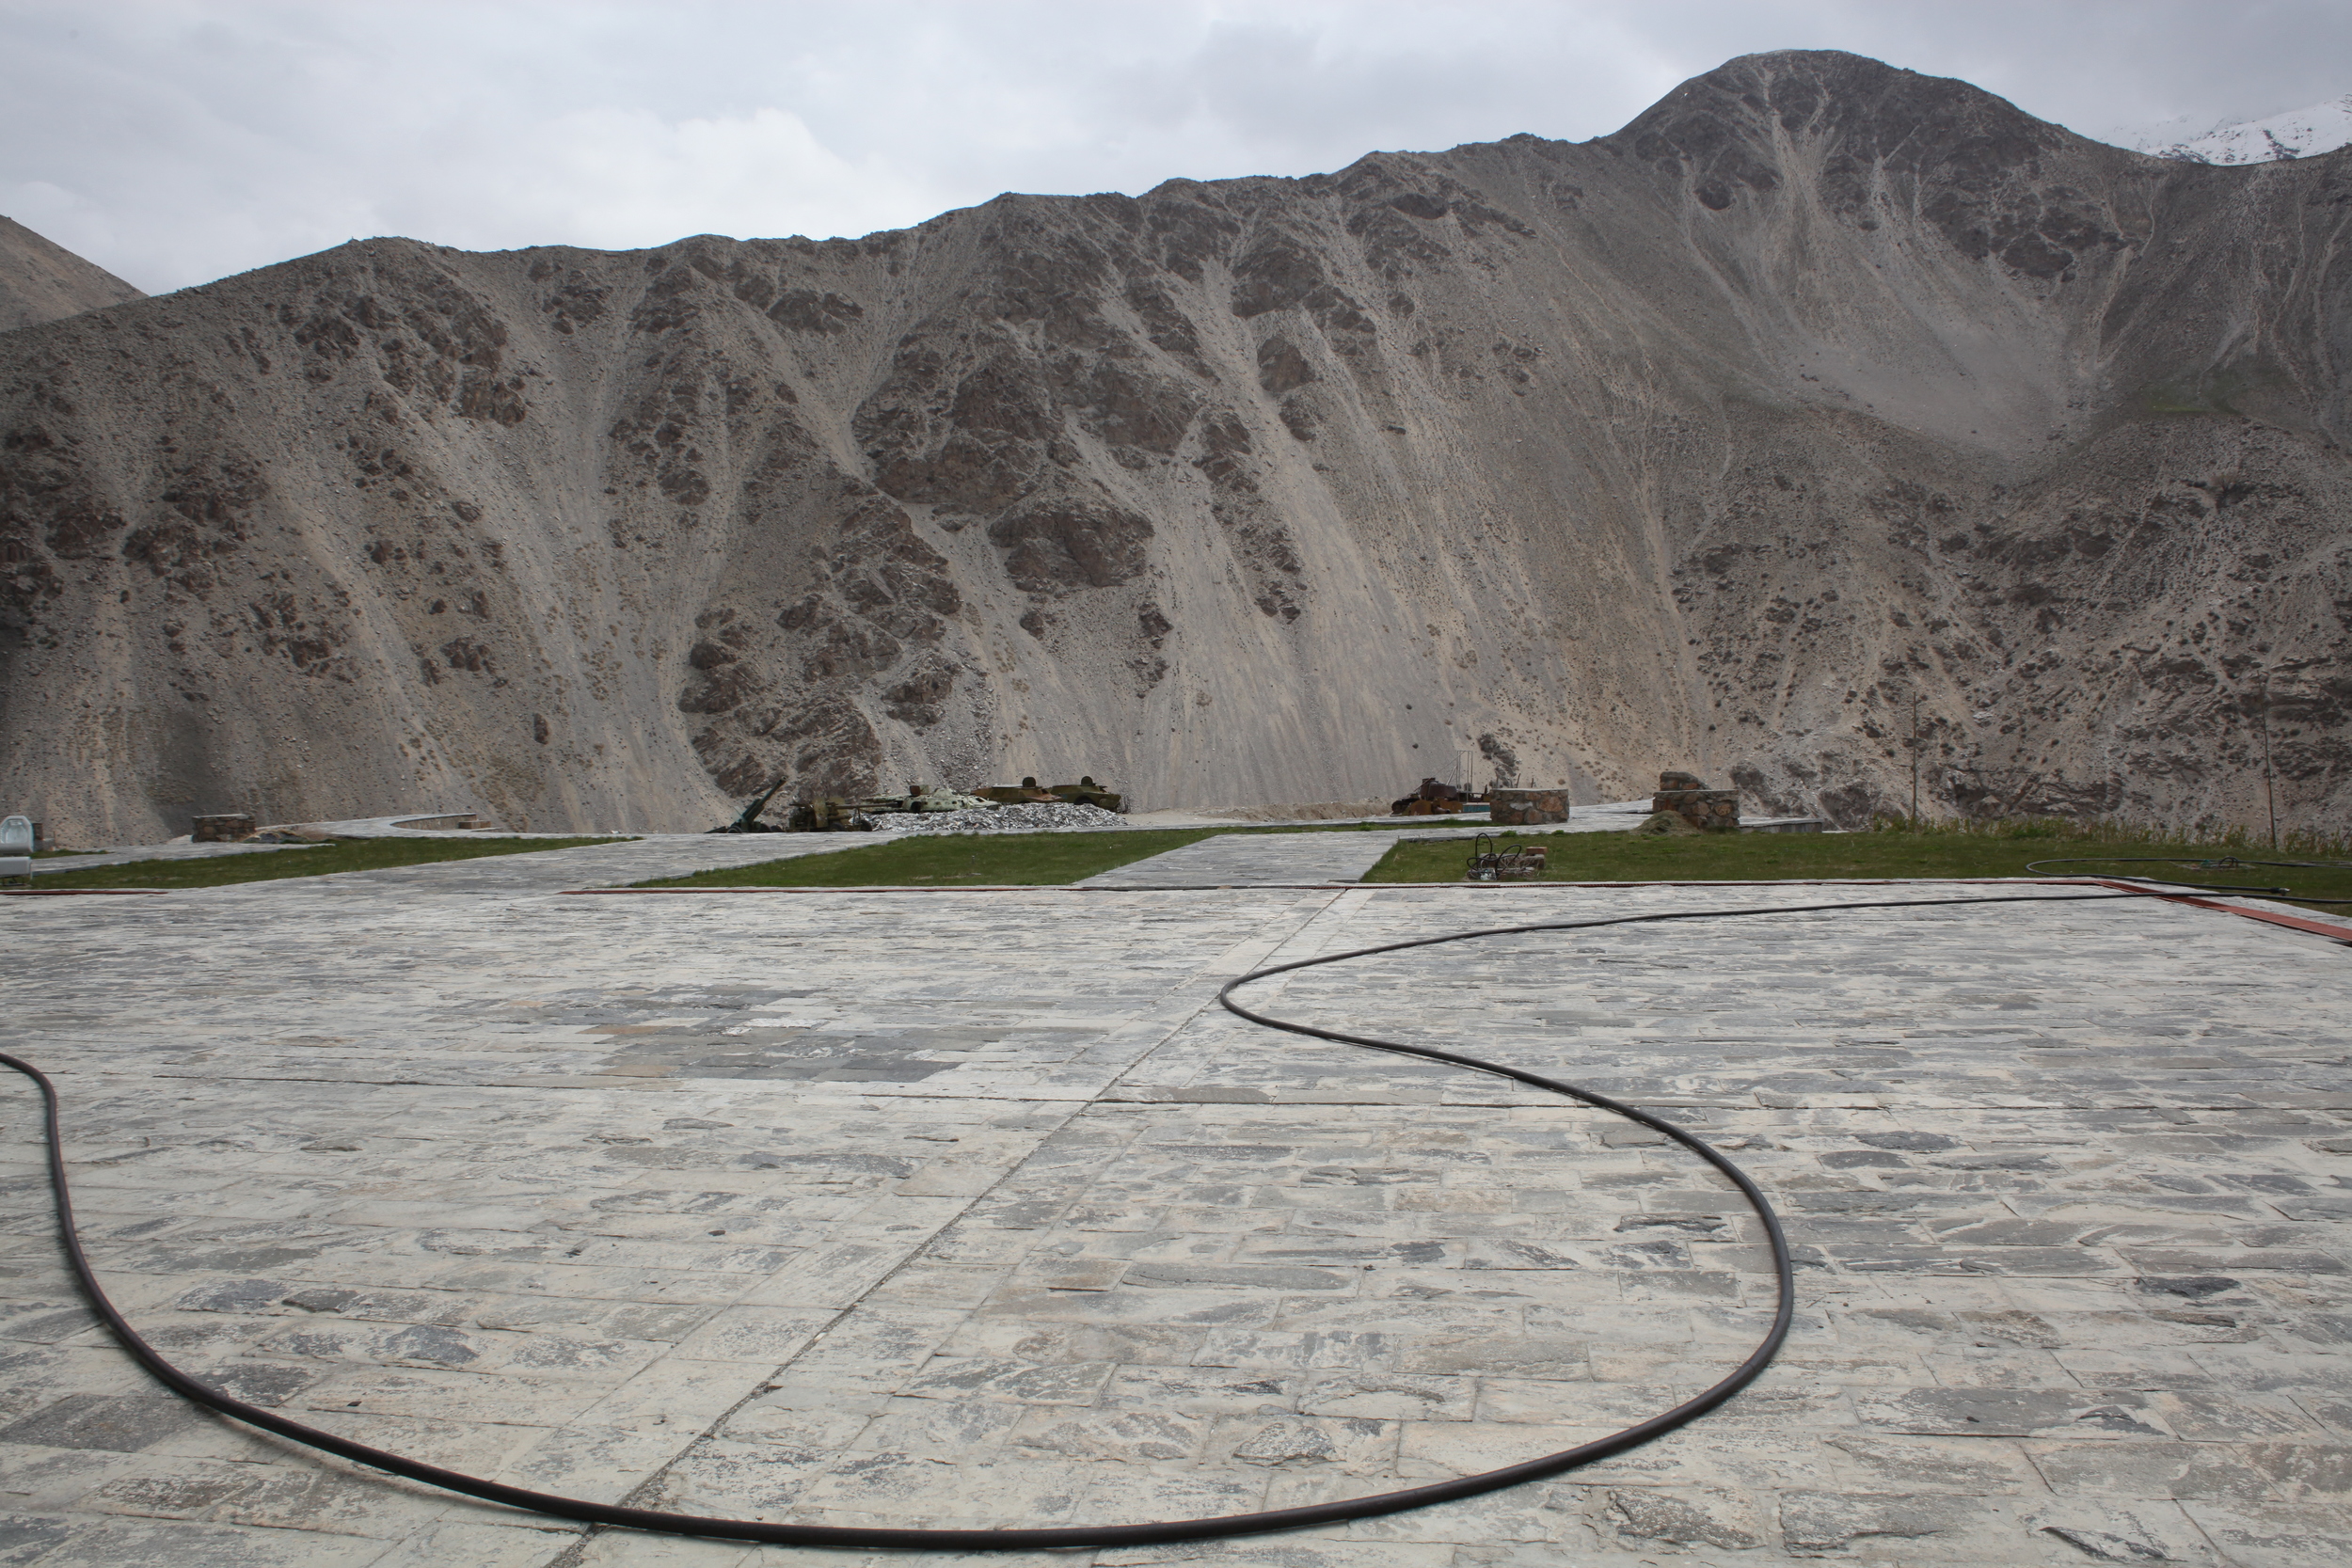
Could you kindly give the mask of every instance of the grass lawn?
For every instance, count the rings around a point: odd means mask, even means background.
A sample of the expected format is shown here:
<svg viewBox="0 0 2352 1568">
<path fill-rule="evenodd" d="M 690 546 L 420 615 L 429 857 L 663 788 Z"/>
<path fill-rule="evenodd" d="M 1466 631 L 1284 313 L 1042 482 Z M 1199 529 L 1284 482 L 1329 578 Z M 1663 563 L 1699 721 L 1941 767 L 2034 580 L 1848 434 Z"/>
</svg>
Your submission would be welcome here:
<svg viewBox="0 0 2352 1568">
<path fill-rule="evenodd" d="M 1716 834 L 1667 837 L 1616 833 L 1496 835 L 1506 845 L 1539 841 L 1550 849 L 1548 881 L 1762 881 L 1824 879 L 1944 879 L 2025 877 L 2029 861 L 2085 856 L 2165 857 L 2156 864 L 2092 863 L 2055 865 L 2048 875 L 2150 875 L 2187 882 L 2291 888 L 2310 898 L 2352 897 L 2352 869 L 2201 868 L 2174 863 L 2236 855 L 2249 860 L 2339 859 L 2251 847 L 2149 841 L 2146 837 L 2023 834 L 1975 828 L 1840 834 Z M 1222 832 L 1251 833 L 1351 830 L 1335 824 L 1324 830 L 1243 827 L 1073 833 L 922 835 L 876 843 L 861 835 L 838 851 L 639 883 L 652 888 L 1062 885 Z M 1367 882 L 1446 882 L 1462 880 L 1471 841 L 1401 842 L 1367 875 Z M 1431 831 L 1458 831 L 1464 823 L 1445 819 L 1428 824 Z"/>
<path fill-rule="evenodd" d="M 197 888 L 403 866 L 455 860 L 566 848 L 625 841 L 599 836 L 572 838 L 393 839 L 342 840 L 313 846 L 180 860 L 157 860 L 38 876 L 31 880 L 34 888 Z"/>
<path fill-rule="evenodd" d="M 1331 823 L 1020 834 L 932 834 L 913 836 L 877 845 L 866 834 L 845 835 L 841 851 L 637 883 L 642 887 L 1063 885 L 1220 833 L 1394 832 L 1398 824 Z M 1440 818 L 1438 825 L 1456 826 L 1459 819 Z"/>
<path fill-rule="evenodd" d="M 1248 826 L 1023 834 L 926 834 L 878 844 L 866 834 L 843 835 L 842 851 L 712 871 L 635 884 L 642 887 L 1063 885 L 1220 833 L 1392 832 L 1396 824 L 1335 823 L 1300 826 Z"/>
<path fill-rule="evenodd" d="M 644 887 L 1063 885 L 1215 835 L 1217 828 L 1021 834 L 925 834 L 876 843 L 866 835 L 849 835 L 863 847 L 829 853 L 705 872 L 637 884 Z"/>
<path fill-rule="evenodd" d="M 1928 831 L 1825 834 L 1738 833 L 1660 836 L 1616 832 L 1498 835 L 1504 847 L 1535 841 L 1549 850 L 1546 880 L 1570 882 L 2026 877 L 2028 862 L 2094 856 L 2163 857 L 2163 864 L 2065 863 L 2049 866 L 2048 875 L 2147 876 L 2186 882 L 2291 888 L 2310 898 L 2352 898 L 2352 869 L 2250 867 L 2233 870 L 2175 863 L 2236 855 L 2246 860 L 2337 859 L 2255 848 L 2081 836 L 2012 836 L 1997 832 Z M 1396 846 L 1364 879 L 1369 882 L 1437 882 L 1463 880 L 1470 844 L 1404 842 Z"/>
</svg>

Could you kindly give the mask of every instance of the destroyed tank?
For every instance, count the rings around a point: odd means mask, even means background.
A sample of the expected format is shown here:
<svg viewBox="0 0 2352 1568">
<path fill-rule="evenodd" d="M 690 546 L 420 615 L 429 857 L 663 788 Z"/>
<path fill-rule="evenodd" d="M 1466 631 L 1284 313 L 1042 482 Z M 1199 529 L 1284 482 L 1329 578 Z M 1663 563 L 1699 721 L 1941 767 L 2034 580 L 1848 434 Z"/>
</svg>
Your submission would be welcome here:
<svg viewBox="0 0 2352 1568">
<path fill-rule="evenodd" d="M 1050 786 L 1049 794 L 1068 803 L 1091 805 L 1105 811 L 1116 813 L 1123 811 L 1123 796 L 1098 785 L 1091 776 L 1083 776 L 1077 784 L 1060 784 Z"/>
<path fill-rule="evenodd" d="M 1034 776 L 1025 776 L 1018 786 L 991 785 L 976 788 L 973 793 L 978 797 L 999 804 L 1024 804 L 1055 803 L 1059 798 L 1041 786 Z"/>
<path fill-rule="evenodd" d="M 859 803 L 859 809 L 868 815 L 898 813 L 936 813 L 977 809 L 993 809 L 997 802 L 977 796 L 911 783 L 904 795 L 868 797 Z"/>
<path fill-rule="evenodd" d="M 1078 784 L 1041 786 L 1034 776 L 1027 776 L 1017 786 L 991 785 L 975 790 L 976 795 L 994 803 L 1018 804 L 1083 803 L 1116 813 L 1123 811 L 1123 796 L 1100 786 L 1090 776 L 1084 776 Z"/>
</svg>

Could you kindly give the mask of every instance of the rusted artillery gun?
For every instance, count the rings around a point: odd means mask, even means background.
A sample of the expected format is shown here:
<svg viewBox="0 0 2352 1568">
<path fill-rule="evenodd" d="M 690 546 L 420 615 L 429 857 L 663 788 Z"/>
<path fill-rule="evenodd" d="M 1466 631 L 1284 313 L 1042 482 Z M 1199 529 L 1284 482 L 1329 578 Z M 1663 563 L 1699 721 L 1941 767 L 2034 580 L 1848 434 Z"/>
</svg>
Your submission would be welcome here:
<svg viewBox="0 0 2352 1568">
<path fill-rule="evenodd" d="M 787 832 L 790 829 L 759 821 L 761 814 L 770 802 L 784 788 L 784 781 L 779 780 L 766 791 L 746 804 L 732 822 L 707 832 L 715 834 L 730 834 Z"/>
<path fill-rule="evenodd" d="M 874 824 L 851 802 L 835 798 L 796 801 L 784 810 L 782 824 L 760 820 L 762 813 L 783 788 L 782 781 L 747 803 L 731 823 L 707 831 L 718 834 L 823 832 L 870 831 Z"/>
<path fill-rule="evenodd" d="M 1500 841 L 1482 832 L 1473 841 L 1466 881 L 1532 880 L 1541 877 L 1547 868 L 1548 851 L 1543 846 L 1528 845 L 1506 850 L 1500 848 Z"/>
<path fill-rule="evenodd" d="M 785 832 L 871 832 L 875 824 L 850 801 L 837 798 L 823 798 L 813 800 L 795 802 L 787 812 Z"/>
<path fill-rule="evenodd" d="M 1390 816 L 1455 815 L 1462 812 L 1465 803 L 1477 799 L 1454 785 L 1444 784 L 1434 778 L 1425 778 L 1414 792 L 1391 802 Z"/>
</svg>

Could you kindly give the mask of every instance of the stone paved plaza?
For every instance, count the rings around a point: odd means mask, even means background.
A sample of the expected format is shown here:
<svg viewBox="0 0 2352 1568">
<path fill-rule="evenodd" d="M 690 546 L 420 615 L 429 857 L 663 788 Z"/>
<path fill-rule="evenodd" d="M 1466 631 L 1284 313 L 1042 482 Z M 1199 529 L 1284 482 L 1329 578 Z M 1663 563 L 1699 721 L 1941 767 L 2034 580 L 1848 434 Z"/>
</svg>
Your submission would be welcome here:
<svg viewBox="0 0 2352 1568">
<path fill-rule="evenodd" d="M 241 1397 L 426 1461 L 593 1499 L 807 1523 L 1021 1526 L 1228 1513 L 1393 1489 L 1553 1452 L 1669 1406 L 1734 1366 L 1770 1321 L 1769 1258 L 1736 1193 L 1655 1132 L 1476 1075 L 1256 1029 L 1216 1009 L 1217 986 L 1261 962 L 1480 926 L 1672 910 L 1936 895 L 1932 884 L 1607 889 L 1529 886 L 567 895 L 561 891 L 784 853 L 776 840 L 668 840 L 157 896 L 0 899 L 9 953 L 0 1045 L 57 1077 L 86 1238 L 115 1297 L 167 1355 Z M 1263 1563 L 1286 1568 L 1493 1568 L 1571 1563 L 2336 1564 L 2352 1560 L 2352 1098 L 2344 1045 L 2352 952 L 2326 939 L 2156 901 L 2059 902 L 1799 915 L 1513 936 L 1310 971 L 1252 993 L 1282 1016 L 1502 1058 L 1683 1117 L 1746 1165 L 1783 1211 L 1801 1262 L 1798 1324 L 1777 1365 L 1736 1402 L 1652 1447 L 1509 1493 L 1322 1531 L 1025 1560 Z M 363 1472 L 193 1410 L 148 1382 L 78 1305 L 52 1237 L 31 1088 L 8 1079 L 0 1564 L 693 1565 L 927 1560 L 588 1532 Z M 1284 874 L 1371 845 L 1255 850 Z"/>
<path fill-rule="evenodd" d="M 1401 838 L 1475 837 L 1454 832 L 1351 831 L 1287 833 L 1223 833 L 1089 878 L 1082 885 L 1103 888 L 1199 887 L 1288 884 L 1359 880 Z"/>
</svg>

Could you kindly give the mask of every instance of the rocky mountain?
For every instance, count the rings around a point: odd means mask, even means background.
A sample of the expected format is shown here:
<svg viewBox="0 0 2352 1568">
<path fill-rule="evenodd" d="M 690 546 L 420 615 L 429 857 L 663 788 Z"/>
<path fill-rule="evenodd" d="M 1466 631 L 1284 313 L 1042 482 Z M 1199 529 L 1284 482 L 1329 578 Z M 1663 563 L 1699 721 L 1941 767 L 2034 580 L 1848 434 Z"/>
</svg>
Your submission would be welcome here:
<svg viewBox="0 0 2352 1568">
<path fill-rule="evenodd" d="M 382 239 L 0 338 L 0 788 L 73 837 L 152 837 L 215 808 L 280 819 L 471 807 L 529 828 L 696 828 L 775 776 L 803 793 L 1091 772 L 1150 806 L 1386 797 L 1427 773 L 1570 784 L 1583 800 L 1643 793 L 1662 766 L 1738 783 L 1756 806 L 1860 818 L 1908 804 L 1915 713 L 1928 808 L 2259 819 L 2265 730 L 2287 822 L 2342 821 L 2352 554 L 2346 360 L 2352 347 L 2352 154 L 2229 168 L 2167 161 L 2086 141 L 1973 87 L 1836 53 L 1747 56 L 1687 83 L 1614 135 L 1372 155 L 1327 177 L 1168 182 L 1141 198 L 1013 196 L 861 241 L 693 239 L 622 255 L 555 247 L 486 255 Z"/>
<path fill-rule="evenodd" d="M 0 215 L 0 332 L 60 319 L 103 307 L 146 298 L 137 289 L 8 217 Z"/>
</svg>

